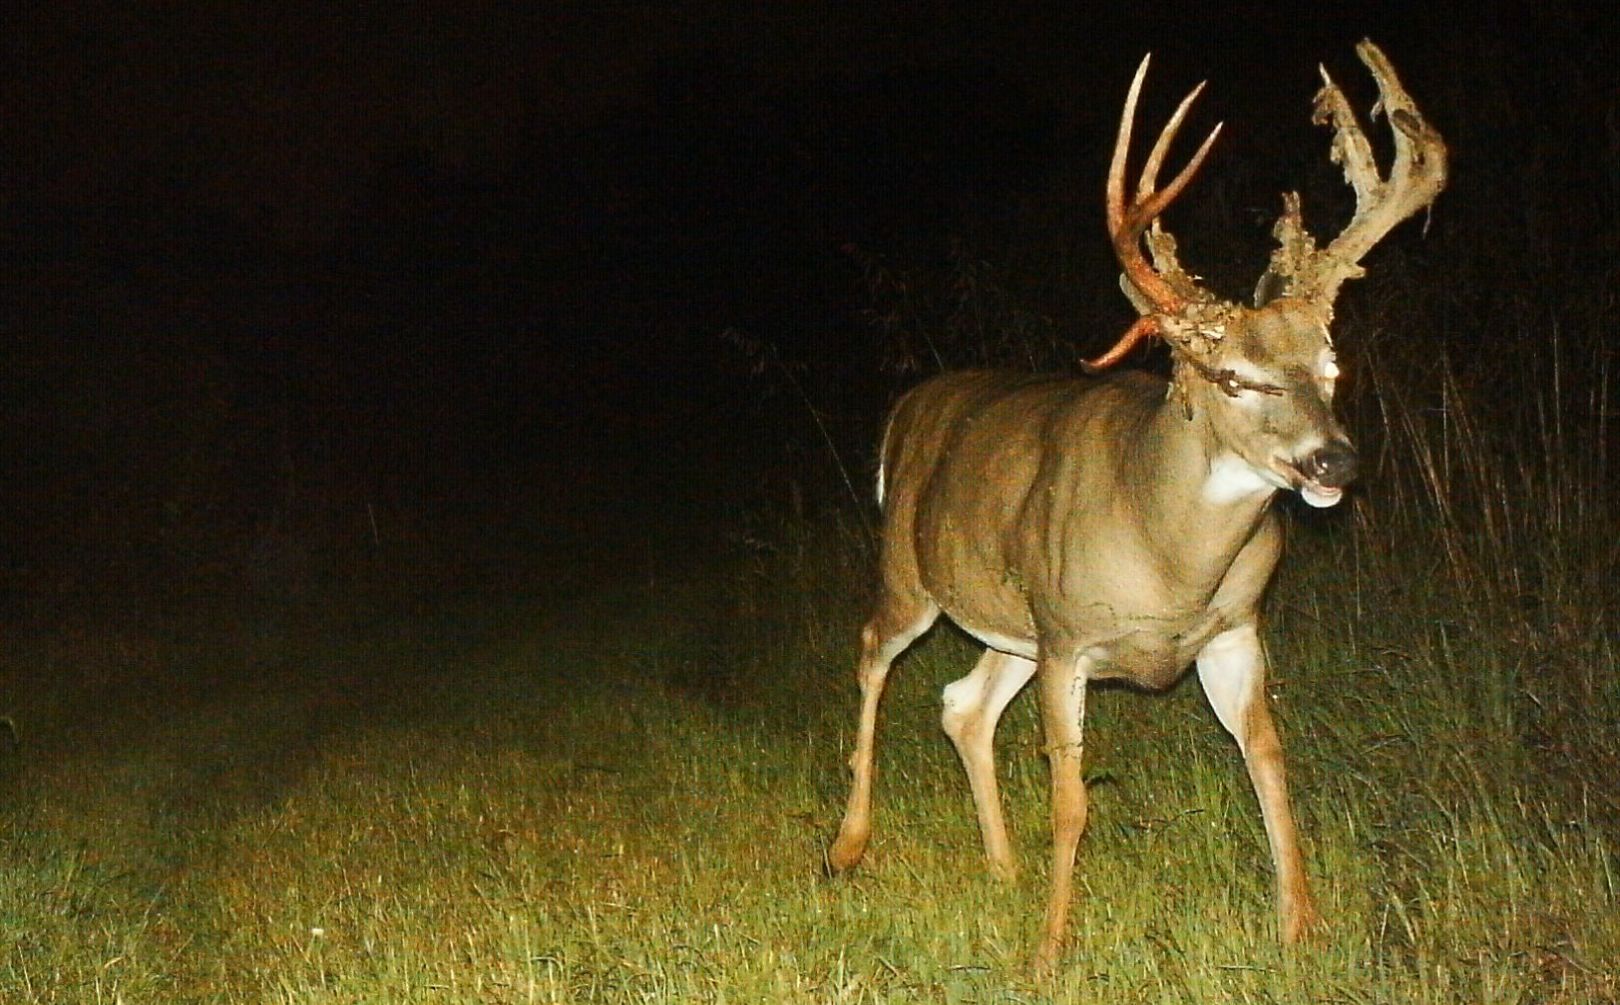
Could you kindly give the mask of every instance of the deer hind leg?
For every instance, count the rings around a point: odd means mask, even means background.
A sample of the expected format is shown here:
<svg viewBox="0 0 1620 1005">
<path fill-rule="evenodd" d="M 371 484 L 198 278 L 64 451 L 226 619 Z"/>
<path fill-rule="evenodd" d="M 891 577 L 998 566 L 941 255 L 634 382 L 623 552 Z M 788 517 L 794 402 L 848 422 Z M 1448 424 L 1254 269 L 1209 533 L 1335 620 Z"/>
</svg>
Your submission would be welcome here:
<svg viewBox="0 0 1620 1005">
<path fill-rule="evenodd" d="M 863 856 L 871 833 L 871 810 L 877 709 L 893 660 L 933 623 L 939 613 L 938 607 L 927 601 L 907 602 L 891 594 L 884 597 L 877 612 L 862 631 L 862 650 L 857 670 L 861 700 L 855 749 L 849 762 L 853 777 L 845 813 L 837 836 L 827 853 L 827 865 L 837 873 L 857 865 Z"/>
<path fill-rule="evenodd" d="M 1051 820 L 1053 851 L 1050 892 L 1041 941 L 1034 961 L 1037 972 L 1050 973 L 1061 955 L 1071 902 L 1076 851 L 1087 820 L 1087 798 L 1081 771 L 1084 706 L 1091 659 L 1083 656 L 1064 660 L 1042 659 L 1039 669 L 1042 720 L 1051 776 Z"/>
<path fill-rule="evenodd" d="M 1254 624 L 1228 630 L 1208 642 L 1197 659 L 1198 674 L 1209 701 L 1223 725 L 1237 740 L 1261 808 L 1276 875 L 1279 934 L 1284 942 L 1297 943 L 1320 923 L 1308 887 L 1287 792 L 1283 754 L 1264 693 L 1266 658 Z"/>
<path fill-rule="evenodd" d="M 1017 873 L 1003 817 L 994 761 L 993 743 L 996 726 L 1007 705 L 1035 672 L 1035 662 L 993 649 L 987 649 L 971 673 L 947 686 L 943 693 L 942 726 L 955 746 L 966 770 L 976 807 L 985 853 L 992 872 L 1002 879 L 1012 879 Z"/>
</svg>

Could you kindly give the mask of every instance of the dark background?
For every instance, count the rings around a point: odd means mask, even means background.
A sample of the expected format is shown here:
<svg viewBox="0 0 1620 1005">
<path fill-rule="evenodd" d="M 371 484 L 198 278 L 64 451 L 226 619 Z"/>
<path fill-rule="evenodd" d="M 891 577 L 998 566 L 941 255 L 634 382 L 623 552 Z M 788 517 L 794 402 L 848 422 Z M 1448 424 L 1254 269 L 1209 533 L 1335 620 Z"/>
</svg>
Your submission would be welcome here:
<svg viewBox="0 0 1620 1005">
<path fill-rule="evenodd" d="M 2 617 L 25 625 L 141 607 L 152 598 L 278 594 L 314 580 L 402 583 L 415 590 L 520 589 L 561 553 L 602 572 L 700 559 L 765 513 L 811 514 L 851 504 L 845 476 L 865 493 L 876 427 L 896 391 L 919 378 L 917 357 L 1052 364 L 1113 337 L 1129 319 L 1101 227 L 1102 177 L 1124 90 L 1143 51 L 1156 55 L 1141 119 L 1154 125 L 1196 80 L 1212 81 L 1188 134 L 1228 122 L 1210 165 L 1170 219 L 1190 265 L 1235 297 L 1260 273 L 1281 191 L 1301 188 L 1320 235 L 1343 223 L 1351 204 L 1308 111 L 1322 60 L 1364 111 L 1373 89 L 1352 48 L 1362 36 L 1379 41 L 1453 151 L 1454 175 L 1427 228 L 1408 224 L 1371 258 L 1372 272 L 1423 275 L 1427 317 L 1447 317 L 1448 350 L 1479 378 L 1534 381 L 1548 321 L 1573 303 L 1614 318 L 1620 114 L 1614 47 L 1594 13 L 1528 3 L 1260 5 L 1162 3 L 1038 5 L 996 14 L 977 4 L 712 4 L 424 8 L 411 5 L 32 5 L 7 26 L 0 110 L 0 224 Z M 1417 343 L 1426 332 L 1384 312 L 1371 279 L 1341 297 L 1341 318 Z M 1009 327 L 1034 334 L 1046 352 L 984 341 Z M 906 342 L 933 315 L 950 316 L 938 344 Z M 1512 312 L 1514 341 L 1469 322 Z M 965 302 L 995 307 L 976 327 L 961 322 Z"/>
</svg>

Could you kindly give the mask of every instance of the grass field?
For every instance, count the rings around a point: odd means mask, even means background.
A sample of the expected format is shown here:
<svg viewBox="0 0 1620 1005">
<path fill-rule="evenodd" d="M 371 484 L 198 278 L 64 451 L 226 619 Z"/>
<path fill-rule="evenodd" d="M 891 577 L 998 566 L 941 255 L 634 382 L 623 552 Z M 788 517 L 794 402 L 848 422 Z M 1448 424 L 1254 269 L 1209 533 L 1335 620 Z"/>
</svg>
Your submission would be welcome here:
<svg viewBox="0 0 1620 1005">
<path fill-rule="evenodd" d="M 850 667 L 868 563 L 856 533 L 793 526 L 705 568 L 596 583 L 583 565 L 527 597 L 466 596 L 417 606 L 311 603 L 285 611 L 268 642 L 248 618 L 211 604 L 132 624 L 9 640 L 0 674 L 21 746 L 3 764 L 0 1002 L 278 1002 L 1609 1002 L 1620 996 L 1612 641 L 1564 628 L 1567 664 L 1538 663 L 1487 610 L 1472 611 L 1403 554 L 1377 549 L 1346 519 L 1296 529 L 1270 608 L 1274 685 L 1311 872 L 1329 928 L 1319 943 L 1288 953 L 1275 945 L 1269 863 L 1255 805 L 1235 749 L 1188 680 L 1164 696 L 1100 688 L 1089 707 L 1087 776 L 1093 797 L 1069 954 L 1051 985 L 1026 975 L 1045 894 L 1046 783 L 1031 698 L 1016 701 L 1001 731 L 1002 774 L 1023 876 L 1005 887 L 984 874 L 966 782 L 937 723 L 937 689 L 970 666 L 974 649 L 951 628 L 938 629 L 901 664 L 884 709 L 876 839 L 864 867 L 845 881 L 820 878 L 821 853 L 841 810 L 855 697 Z M 1556 708 L 1543 686 L 1574 663 L 1596 690 L 1585 710 Z"/>
</svg>

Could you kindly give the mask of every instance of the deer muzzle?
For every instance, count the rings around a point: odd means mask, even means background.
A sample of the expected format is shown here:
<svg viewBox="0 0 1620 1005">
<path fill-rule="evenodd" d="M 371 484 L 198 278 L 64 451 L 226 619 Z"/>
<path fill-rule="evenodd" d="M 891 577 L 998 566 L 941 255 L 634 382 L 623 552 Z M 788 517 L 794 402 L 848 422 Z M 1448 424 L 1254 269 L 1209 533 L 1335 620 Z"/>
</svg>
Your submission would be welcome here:
<svg viewBox="0 0 1620 1005">
<path fill-rule="evenodd" d="M 1353 481 L 1357 473 L 1358 458 L 1354 447 L 1347 441 L 1342 440 L 1324 445 L 1308 457 L 1300 467 L 1301 472 L 1312 482 L 1327 488 L 1341 488 Z"/>
<path fill-rule="evenodd" d="M 1341 500 L 1344 487 L 1354 480 L 1357 473 L 1358 459 L 1354 447 L 1346 440 L 1328 441 L 1296 465 L 1303 481 L 1298 489 L 1302 498 L 1309 504 L 1316 507 L 1330 507 Z"/>
</svg>

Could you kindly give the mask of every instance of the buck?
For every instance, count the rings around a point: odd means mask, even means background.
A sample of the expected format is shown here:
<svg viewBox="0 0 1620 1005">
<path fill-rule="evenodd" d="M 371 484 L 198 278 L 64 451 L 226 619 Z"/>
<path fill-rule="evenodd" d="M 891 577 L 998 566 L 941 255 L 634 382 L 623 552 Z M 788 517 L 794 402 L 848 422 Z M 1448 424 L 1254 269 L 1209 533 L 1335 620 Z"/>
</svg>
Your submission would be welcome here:
<svg viewBox="0 0 1620 1005">
<path fill-rule="evenodd" d="M 1241 752 L 1260 805 L 1274 868 L 1280 938 L 1297 942 L 1317 923 L 1289 805 L 1282 749 L 1267 704 L 1259 606 L 1282 550 L 1282 526 L 1271 504 L 1278 492 L 1295 491 L 1312 507 L 1334 506 L 1356 473 L 1357 455 L 1332 410 L 1337 368 L 1329 328 L 1340 285 L 1363 274 L 1359 262 L 1393 227 L 1432 204 L 1446 182 L 1446 151 L 1377 47 L 1364 40 L 1356 50 L 1376 82 L 1393 137 L 1393 161 L 1384 178 L 1353 110 L 1324 68 L 1312 120 L 1333 127 L 1331 154 L 1355 192 L 1356 211 L 1343 232 L 1321 249 L 1305 229 L 1297 195 L 1288 194 L 1273 233 L 1279 242 L 1250 306 L 1219 299 L 1179 265 L 1173 238 L 1156 221 L 1198 170 L 1221 128 L 1217 125 L 1173 182 L 1158 190 L 1158 171 L 1201 85 L 1189 93 L 1162 129 L 1128 201 L 1123 184 L 1135 110 L 1149 61 L 1145 57 L 1128 91 L 1106 182 L 1106 217 L 1125 292 L 1141 316 L 1109 350 L 1082 366 L 1093 374 L 1114 365 L 1150 336 L 1164 340 L 1172 356 L 1169 381 L 1136 371 L 1087 378 L 984 372 L 946 373 L 919 386 L 896 403 L 883 438 L 877 496 L 884 509 L 878 599 L 862 634 L 857 675 L 861 699 L 848 805 L 826 863 L 837 872 L 856 866 L 870 841 L 876 714 L 892 661 L 943 613 L 987 647 L 971 673 L 944 688 L 942 723 L 967 772 L 990 869 L 1003 877 L 1016 871 L 996 781 L 992 738 L 1004 708 L 1032 677 L 1037 683 L 1051 786 L 1052 851 L 1049 899 L 1035 964 L 1048 971 L 1060 956 L 1069 912 L 1077 846 L 1088 816 L 1081 766 L 1083 717 L 1088 681 L 1114 678 L 1156 690 L 1172 685 L 1194 662 L 1209 703 Z"/>
</svg>

